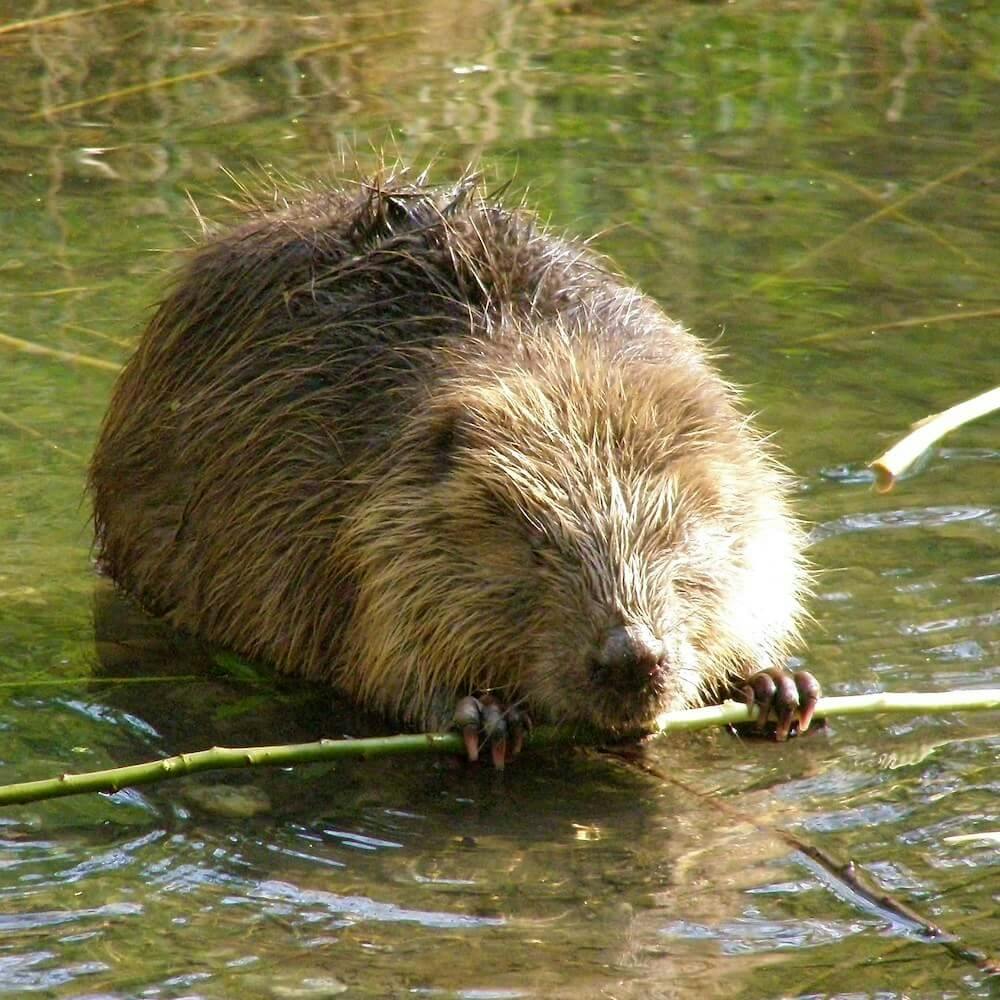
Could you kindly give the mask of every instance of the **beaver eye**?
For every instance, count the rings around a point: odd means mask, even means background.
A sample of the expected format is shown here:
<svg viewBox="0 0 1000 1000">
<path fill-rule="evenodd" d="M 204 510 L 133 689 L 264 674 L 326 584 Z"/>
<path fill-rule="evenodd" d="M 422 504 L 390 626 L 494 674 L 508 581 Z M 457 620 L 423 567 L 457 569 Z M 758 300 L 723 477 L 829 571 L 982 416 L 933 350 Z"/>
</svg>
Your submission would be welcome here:
<svg viewBox="0 0 1000 1000">
<path fill-rule="evenodd" d="M 490 526 L 499 527 L 510 523 L 512 515 L 509 507 L 502 499 L 492 494 L 486 494 L 482 499 L 482 511 L 484 519 Z"/>
<path fill-rule="evenodd" d="M 454 468 L 456 454 L 463 438 L 462 417 L 457 413 L 451 413 L 440 420 L 432 429 L 429 445 L 430 465 L 433 476 L 437 479 L 443 479 L 449 475 Z"/>
<path fill-rule="evenodd" d="M 532 559 L 535 565 L 544 565 L 546 560 L 545 558 L 547 550 L 551 547 L 550 541 L 544 530 L 535 524 L 529 524 L 528 533 L 528 538 Z"/>
</svg>

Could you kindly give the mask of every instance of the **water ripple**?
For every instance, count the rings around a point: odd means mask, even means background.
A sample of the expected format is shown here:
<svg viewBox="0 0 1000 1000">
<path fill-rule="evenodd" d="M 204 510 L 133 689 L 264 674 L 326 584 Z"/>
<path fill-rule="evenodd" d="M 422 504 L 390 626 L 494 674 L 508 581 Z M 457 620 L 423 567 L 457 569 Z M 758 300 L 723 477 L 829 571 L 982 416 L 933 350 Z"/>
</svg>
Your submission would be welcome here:
<svg viewBox="0 0 1000 1000">
<path fill-rule="evenodd" d="M 444 929 L 465 929 L 504 926 L 507 922 L 503 917 L 483 917 L 423 910 L 415 910 L 358 896 L 343 896 L 326 891 L 301 889 L 289 883 L 276 880 L 268 880 L 259 884 L 244 897 L 229 896 L 224 902 L 241 904 L 264 900 L 275 905 L 269 908 L 285 916 L 295 915 L 307 907 L 320 909 L 325 916 L 336 915 L 351 920 L 371 920 L 381 922 L 415 922 L 427 928 Z"/>
<path fill-rule="evenodd" d="M 995 508 L 987 506 L 966 506 L 948 507 L 938 506 L 875 512 L 871 511 L 849 514 L 815 526 L 810 534 L 813 543 L 846 534 L 877 530 L 890 530 L 923 527 L 939 527 L 960 522 L 981 520 L 990 525 L 1000 521 L 1000 516 Z"/>
</svg>

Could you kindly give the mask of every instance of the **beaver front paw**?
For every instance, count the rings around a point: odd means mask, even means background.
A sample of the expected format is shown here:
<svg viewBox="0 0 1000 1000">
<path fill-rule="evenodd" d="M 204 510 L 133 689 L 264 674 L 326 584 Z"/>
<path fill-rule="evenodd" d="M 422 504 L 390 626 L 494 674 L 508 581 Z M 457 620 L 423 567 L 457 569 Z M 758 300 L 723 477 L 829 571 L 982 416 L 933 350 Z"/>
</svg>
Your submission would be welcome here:
<svg viewBox="0 0 1000 1000">
<path fill-rule="evenodd" d="M 504 706 L 491 695 L 486 694 L 480 697 L 468 696 L 461 698 L 455 706 L 454 726 L 461 731 L 469 761 L 477 761 L 482 748 L 488 747 L 494 767 L 501 769 L 520 752 L 531 725 L 529 717 L 514 706 Z"/>
<path fill-rule="evenodd" d="M 734 697 L 745 702 L 748 708 L 758 706 L 759 714 L 756 725 L 759 730 L 764 730 L 770 717 L 775 720 L 774 739 L 784 741 L 794 732 L 804 733 L 808 729 L 821 694 L 820 685 L 812 674 L 806 671 L 791 672 L 782 668 L 771 668 L 751 675 L 743 681 L 734 684 Z"/>
</svg>

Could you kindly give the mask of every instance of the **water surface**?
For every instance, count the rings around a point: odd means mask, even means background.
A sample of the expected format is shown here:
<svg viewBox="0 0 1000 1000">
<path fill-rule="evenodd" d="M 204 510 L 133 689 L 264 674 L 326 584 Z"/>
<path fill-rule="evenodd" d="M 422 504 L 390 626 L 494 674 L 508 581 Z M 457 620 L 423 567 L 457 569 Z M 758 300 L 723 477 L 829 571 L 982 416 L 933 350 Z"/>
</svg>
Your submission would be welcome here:
<svg viewBox="0 0 1000 1000">
<path fill-rule="evenodd" d="M 222 3 L 7 6 L 0 136 L 0 334 L 72 355 L 46 356 L 0 344 L 0 781 L 120 764 L 217 743 L 262 743 L 332 734 L 326 693 L 223 673 L 101 588 L 92 565 L 83 472 L 115 375 L 162 288 L 170 255 L 199 230 L 192 202 L 209 218 L 226 218 L 225 198 L 253 171 L 313 180 L 374 160 L 379 145 L 446 178 L 471 161 L 506 179 L 559 228 L 589 236 L 674 316 L 716 343 L 727 375 L 742 385 L 801 482 L 800 511 L 812 526 L 819 590 L 801 659 L 833 694 L 1000 685 L 1000 450 L 995 418 L 958 432 L 892 495 L 873 495 L 863 465 L 914 421 L 998 382 L 998 23 L 988 4 L 736 3 Z M 990 985 L 976 967 L 843 890 L 772 831 L 781 826 L 842 861 L 853 858 L 879 886 L 938 922 L 969 949 L 993 950 L 1000 939 L 997 842 L 947 839 L 1000 829 L 997 717 L 953 715 L 845 721 L 783 748 L 712 733 L 660 741 L 646 750 L 651 772 L 587 752 L 530 753 L 503 777 L 437 760 L 405 760 L 192 778 L 153 789 L 6 809 L 0 815 L 0 994 L 63 997 L 361 997 L 990 996 Z"/>
</svg>

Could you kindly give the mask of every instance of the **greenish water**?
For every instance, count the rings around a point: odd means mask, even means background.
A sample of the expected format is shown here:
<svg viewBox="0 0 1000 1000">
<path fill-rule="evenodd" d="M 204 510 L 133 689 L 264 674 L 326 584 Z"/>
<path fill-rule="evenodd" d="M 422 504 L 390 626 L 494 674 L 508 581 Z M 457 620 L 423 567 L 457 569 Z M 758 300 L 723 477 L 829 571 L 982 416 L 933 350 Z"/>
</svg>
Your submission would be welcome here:
<svg viewBox="0 0 1000 1000">
<path fill-rule="evenodd" d="M 262 166 L 294 177 L 319 178 L 383 145 L 445 177 L 471 160 L 514 182 L 555 226 L 589 236 L 673 315 L 714 341 L 801 481 L 801 513 L 813 526 L 818 591 L 802 659 L 831 693 L 1000 686 L 1000 423 L 989 418 L 950 437 L 923 470 L 887 497 L 872 494 L 863 466 L 916 419 L 997 384 L 1000 367 L 1000 132 L 997 128 L 999 23 L 989 3 L 269 3 L 222 3 L 6 6 L 0 120 L 0 334 L 81 356 L 71 361 L 0 348 L 0 782 L 123 763 L 217 743 L 261 743 L 331 734 L 325 693 L 220 674 L 108 596 L 92 568 L 83 469 L 115 376 L 92 362 L 121 363 L 158 294 L 173 250 L 198 229 L 188 197 L 219 218 L 239 176 Z M 877 883 L 975 949 L 997 950 L 1000 850 L 986 841 L 950 842 L 949 836 L 1000 830 L 997 716 L 951 716 L 846 721 L 783 748 L 706 734 L 652 745 L 646 758 L 682 785 L 591 753 L 527 754 L 503 777 L 438 761 L 383 762 L 186 780 L 147 791 L 11 808 L 0 813 L 0 995 L 96 998 L 360 997 L 991 996 L 978 969 L 847 894 L 767 829 L 784 826 L 842 861 L 853 857 Z M 218 784 L 244 791 L 234 804 Z"/>
</svg>

